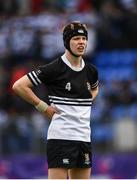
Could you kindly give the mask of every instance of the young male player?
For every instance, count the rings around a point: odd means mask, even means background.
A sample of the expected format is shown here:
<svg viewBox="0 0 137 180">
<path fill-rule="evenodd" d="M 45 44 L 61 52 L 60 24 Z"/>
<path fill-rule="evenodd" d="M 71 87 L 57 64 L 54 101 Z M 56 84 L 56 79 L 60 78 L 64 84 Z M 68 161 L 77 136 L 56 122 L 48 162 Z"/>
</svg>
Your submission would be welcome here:
<svg viewBox="0 0 137 180">
<path fill-rule="evenodd" d="M 91 106 L 93 101 L 98 93 L 98 73 L 96 68 L 92 64 L 88 64 L 82 57 L 84 55 L 87 45 L 88 37 L 88 33 L 87 29 L 85 25 L 79 22 L 73 22 L 64 26 L 63 34 L 63 38 L 65 49 L 65 53 L 60 57 L 50 63 L 40 67 L 36 70 L 30 72 L 14 83 L 13 90 L 21 97 L 29 103 L 33 105 L 36 109 L 42 113 L 51 120 L 51 122 L 48 130 L 47 145 L 48 176 L 49 179 L 66 179 L 68 175 L 72 179 L 89 179 L 91 174 L 91 154 L 92 156 L 91 147 L 91 139 L 90 116 Z M 42 83 L 44 83 L 48 90 L 48 94 L 50 105 L 40 99 L 33 91 L 33 86 L 37 86 Z"/>
</svg>

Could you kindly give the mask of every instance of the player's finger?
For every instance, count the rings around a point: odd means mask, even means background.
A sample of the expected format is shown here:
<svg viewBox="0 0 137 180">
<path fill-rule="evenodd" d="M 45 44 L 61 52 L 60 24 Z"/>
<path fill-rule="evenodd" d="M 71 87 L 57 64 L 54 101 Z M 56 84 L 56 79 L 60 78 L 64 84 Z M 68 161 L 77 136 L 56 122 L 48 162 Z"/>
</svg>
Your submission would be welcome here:
<svg viewBox="0 0 137 180">
<path fill-rule="evenodd" d="M 54 108 L 55 112 L 55 113 L 59 114 L 60 112 L 60 111 L 54 104 L 50 105 Z"/>
</svg>

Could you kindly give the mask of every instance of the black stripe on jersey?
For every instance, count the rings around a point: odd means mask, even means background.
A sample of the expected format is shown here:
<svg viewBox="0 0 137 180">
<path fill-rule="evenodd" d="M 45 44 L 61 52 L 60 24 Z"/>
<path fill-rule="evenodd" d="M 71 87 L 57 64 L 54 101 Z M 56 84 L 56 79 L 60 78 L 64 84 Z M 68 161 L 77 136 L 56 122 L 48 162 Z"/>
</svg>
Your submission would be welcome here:
<svg viewBox="0 0 137 180">
<path fill-rule="evenodd" d="M 49 99 L 51 100 L 49 100 L 52 104 L 52 102 L 55 103 L 61 103 L 68 104 L 69 105 L 73 103 L 73 104 L 84 105 L 91 105 L 92 104 L 91 100 L 90 102 L 84 102 L 70 101 L 61 101 Z"/>
<path fill-rule="evenodd" d="M 41 83 L 41 81 L 40 80 L 34 71 L 33 71 L 29 73 L 28 72 L 28 76 L 31 81 L 33 84 L 34 85 L 42 84 Z"/>
<path fill-rule="evenodd" d="M 37 75 L 33 70 L 32 72 L 34 78 L 35 76 L 35 78 L 40 85 L 41 81 L 38 77 Z"/>
<path fill-rule="evenodd" d="M 60 101 L 71 102 L 84 103 L 89 103 L 93 100 L 83 100 L 85 99 L 81 100 L 73 99 L 75 100 L 67 99 L 62 99 L 52 98 L 48 98 L 52 101 Z"/>
<path fill-rule="evenodd" d="M 91 88 L 93 88 L 97 87 L 99 82 L 98 81 L 92 85 Z"/>
<path fill-rule="evenodd" d="M 92 102 L 92 98 L 85 99 L 71 98 L 62 97 L 52 96 L 49 95 L 49 99 L 52 100 L 62 101 L 75 102 L 79 103 L 88 102 Z"/>
<path fill-rule="evenodd" d="M 92 104 L 92 99 L 91 98 L 87 99 L 83 99 L 69 98 L 64 98 L 66 97 L 62 98 L 64 97 L 49 96 L 49 100 L 51 103 L 58 104 L 72 105 L 89 106 Z"/>
<path fill-rule="evenodd" d="M 33 81 L 29 74 L 29 72 L 27 75 L 30 80 L 35 87 L 36 85 Z"/>
<path fill-rule="evenodd" d="M 53 104 L 65 105 L 76 106 L 91 106 L 92 104 L 93 103 L 87 104 L 78 104 L 68 103 L 70 104 L 66 103 L 57 102 Z"/>
</svg>

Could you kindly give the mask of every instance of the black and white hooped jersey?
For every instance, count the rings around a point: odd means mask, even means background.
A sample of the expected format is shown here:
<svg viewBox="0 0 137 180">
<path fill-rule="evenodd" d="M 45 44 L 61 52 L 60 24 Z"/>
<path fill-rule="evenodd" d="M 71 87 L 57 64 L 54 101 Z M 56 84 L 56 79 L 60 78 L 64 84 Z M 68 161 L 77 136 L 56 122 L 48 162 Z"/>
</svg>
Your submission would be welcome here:
<svg viewBox="0 0 137 180">
<path fill-rule="evenodd" d="M 93 65 L 86 63 L 82 60 L 82 67 L 77 69 L 72 67 L 67 59 L 64 55 L 56 60 L 50 63 L 40 67 L 36 70 L 28 73 L 28 77 L 35 86 L 39 85 L 43 82 L 48 90 L 48 95 L 50 104 L 57 107 L 59 110 L 59 114 L 54 114 L 48 130 L 48 139 L 61 139 L 76 140 L 81 141 L 90 142 L 90 136 L 91 132 L 90 125 L 90 116 L 92 101 L 92 97 L 90 91 L 98 86 L 98 74 L 97 69 Z"/>
</svg>

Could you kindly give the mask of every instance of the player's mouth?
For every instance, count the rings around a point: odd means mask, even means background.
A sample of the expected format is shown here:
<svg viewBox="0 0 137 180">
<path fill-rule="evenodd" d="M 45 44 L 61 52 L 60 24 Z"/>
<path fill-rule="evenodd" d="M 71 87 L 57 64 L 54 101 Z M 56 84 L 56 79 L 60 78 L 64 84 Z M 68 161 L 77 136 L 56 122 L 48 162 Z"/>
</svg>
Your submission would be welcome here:
<svg viewBox="0 0 137 180">
<path fill-rule="evenodd" d="M 79 46 L 78 49 L 78 51 L 84 51 L 85 47 L 84 49 L 84 46 Z"/>
</svg>

